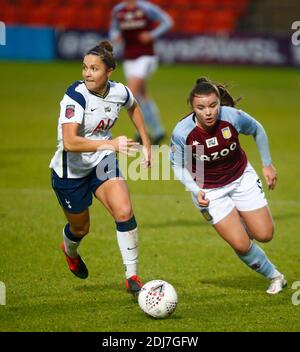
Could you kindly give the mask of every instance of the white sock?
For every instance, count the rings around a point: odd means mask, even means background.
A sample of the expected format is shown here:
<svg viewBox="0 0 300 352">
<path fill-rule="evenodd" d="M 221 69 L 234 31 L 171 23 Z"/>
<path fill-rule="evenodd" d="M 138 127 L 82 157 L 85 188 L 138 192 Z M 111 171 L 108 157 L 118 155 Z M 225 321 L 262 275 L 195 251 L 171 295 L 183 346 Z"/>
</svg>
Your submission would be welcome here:
<svg viewBox="0 0 300 352">
<path fill-rule="evenodd" d="M 73 236 L 74 238 L 74 235 L 70 233 L 69 227 L 66 226 L 63 231 L 63 238 L 65 247 L 65 251 L 68 256 L 72 258 L 74 258 L 78 257 L 78 254 L 77 249 L 80 243 L 80 240 L 76 241 L 72 241 L 69 237 Z M 67 233 L 68 235 L 65 234 Z"/>
<path fill-rule="evenodd" d="M 132 276 L 137 274 L 138 252 L 138 231 L 137 227 L 134 229 L 129 231 L 123 232 L 117 231 L 117 238 L 123 261 L 125 268 L 125 275 L 127 279 Z"/>
</svg>

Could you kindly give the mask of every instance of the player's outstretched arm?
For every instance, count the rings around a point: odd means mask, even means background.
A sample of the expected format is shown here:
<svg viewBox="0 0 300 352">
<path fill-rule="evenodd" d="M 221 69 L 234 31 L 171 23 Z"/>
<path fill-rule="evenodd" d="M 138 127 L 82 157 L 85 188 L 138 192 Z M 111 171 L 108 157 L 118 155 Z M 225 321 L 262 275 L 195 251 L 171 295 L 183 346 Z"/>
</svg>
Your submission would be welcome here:
<svg viewBox="0 0 300 352">
<path fill-rule="evenodd" d="M 141 138 L 143 145 L 144 162 L 145 166 L 151 166 L 151 143 L 148 135 L 146 129 L 142 112 L 140 108 L 138 103 L 135 101 L 133 105 L 127 110 L 130 117 L 137 131 Z"/>
<path fill-rule="evenodd" d="M 125 154 L 129 154 L 131 149 L 140 144 L 125 136 L 121 136 L 111 140 L 93 140 L 79 136 L 78 133 L 78 129 L 80 125 L 77 123 L 68 123 L 62 125 L 62 129 L 63 141 L 64 150 L 68 152 L 95 152 L 101 150 L 111 150 Z"/>
</svg>

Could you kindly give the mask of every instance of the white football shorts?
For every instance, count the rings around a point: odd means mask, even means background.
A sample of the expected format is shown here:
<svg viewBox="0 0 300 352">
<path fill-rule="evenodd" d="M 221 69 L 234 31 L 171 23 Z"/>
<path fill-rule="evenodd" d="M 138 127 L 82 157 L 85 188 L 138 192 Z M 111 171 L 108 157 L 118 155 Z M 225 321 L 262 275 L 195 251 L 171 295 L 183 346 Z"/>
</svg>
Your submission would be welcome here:
<svg viewBox="0 0 300 352">
<path fill-rule="evenodd" d="M 239 211 L 252 211 L 267 206 L 267 201 L 263 190 L 261 180 L 249 162 L 242 176 L 229 184 L 222 187 L 210 189 L 202 189 L 206 197 L 210 202 L 207 208 L 200 207 L 196 197 L 193 193 L 192 198 L 195 205 L 198 208 L 209 223 L 215 224 L 224 218 L 232 211 L 234 207 Z"/>
<path fill-rule="evenodd" d="M 156 56 L 142 56 L 138 58 L 131 60 L 125 60 L 123 64 L 124 73 L 127 79 L 134 77 L 136 77 L 144 79 L 148 78 L 157 68 L 158 66 L 158 57 Z"/>
</svg>

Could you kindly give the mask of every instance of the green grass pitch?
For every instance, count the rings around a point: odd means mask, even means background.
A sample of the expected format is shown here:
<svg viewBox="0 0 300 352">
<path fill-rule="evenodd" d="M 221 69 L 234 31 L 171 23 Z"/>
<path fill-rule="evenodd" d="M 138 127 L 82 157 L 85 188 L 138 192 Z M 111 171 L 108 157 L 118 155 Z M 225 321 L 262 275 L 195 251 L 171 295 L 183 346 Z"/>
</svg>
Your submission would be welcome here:
<svg viewBox="0 0 300 352">
<path fill-rule="evenodd" d="M 299 249 L 300 205 L 299 133 L 300 129 L 299 70 L 284 68 L 267 68 L 193 65 L 161 66 L 150 82 L 151 91 L 158 104 L 169 136 L 177 121 L 190 111 L 185 101 L 197 77 L 205 75 L 216 80 L 231 83 L 233 95 L 244 97 L 239 106 L 261 121 L 268 133 L 273 161 L 278 171 L 278 188 L 273 192 L 266 191 L 276 226 L 276 233 L 272 242 L 262 245 L 270 258 L 286 275 L 289 285 L 285 291 L 273 298 L 264 293 L 268 282 L 239 261 L 231 249 L 205 222 L 194 207 L 189 195 L 178 181 L 128 181 L 134 209 L 139 226 L 139 273 L 144 282 L 154 279 L 164 279 L 173 284 L 178 292 L 179 304 L 173 316 L 165 320 L 156 320 L 146 317 L 124 287 L 123 268 L 116 238 L 114 221 L 96 200 L 91 208 L 91 232 L 81 245 L 80 251 L 88 266 L 91 276 L 86 280 L 79 280 L 70 273 L 60 249 L 61 234 L 65 219 L 50 186 L 49 162 L 55 150 L 59 103 L 67 86 L 81 76 L 81 62 L 31 63 L 1 62 L 1 101 L 0 105 L 1 127 L 0 162 L 0 279 L 6 286 L 6 305 L 0 305 L 0 331 L 141 331 L 150 332 L 167 331 L 300 331 L 300 305 L 292 304 L 292 296 L 297 299 L 300 294 L 291 285 L 300 279 Z M 260 161 L 255 144 L 251 137 L 241 137 L 242 144 L 257 171 L 261 175 Z M 122 134 L 133 135 L 133 129 L 123 112 L 113 131 L 115 136 Z M 116 80 L 124 80 L 120 65 L 112 77 Z"/>
</svg>

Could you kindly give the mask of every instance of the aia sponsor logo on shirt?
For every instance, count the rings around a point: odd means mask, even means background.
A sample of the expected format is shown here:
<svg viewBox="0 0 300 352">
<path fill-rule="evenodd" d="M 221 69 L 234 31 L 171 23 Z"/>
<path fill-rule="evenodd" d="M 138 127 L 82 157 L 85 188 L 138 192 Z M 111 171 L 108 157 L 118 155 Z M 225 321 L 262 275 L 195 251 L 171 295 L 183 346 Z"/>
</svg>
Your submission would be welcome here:
<svg viewBox="0 0 300 352">
<path fill-rule="evenodd" d="M 65 113 L 65 117 L 69 119 L 73 117 L 74 117 L 75 113 L 75 105 L 67 105 L 66 108 Z"/>
<path fill-rule="evenodd" d="M 96 132 L 104 132 L 110 130 L 113 126 L 117 120 L 116 118 L 115 120 L 109 119 L 102 119 L 98 124 L 94 130 L 93 133 Z"/>
</svg>

